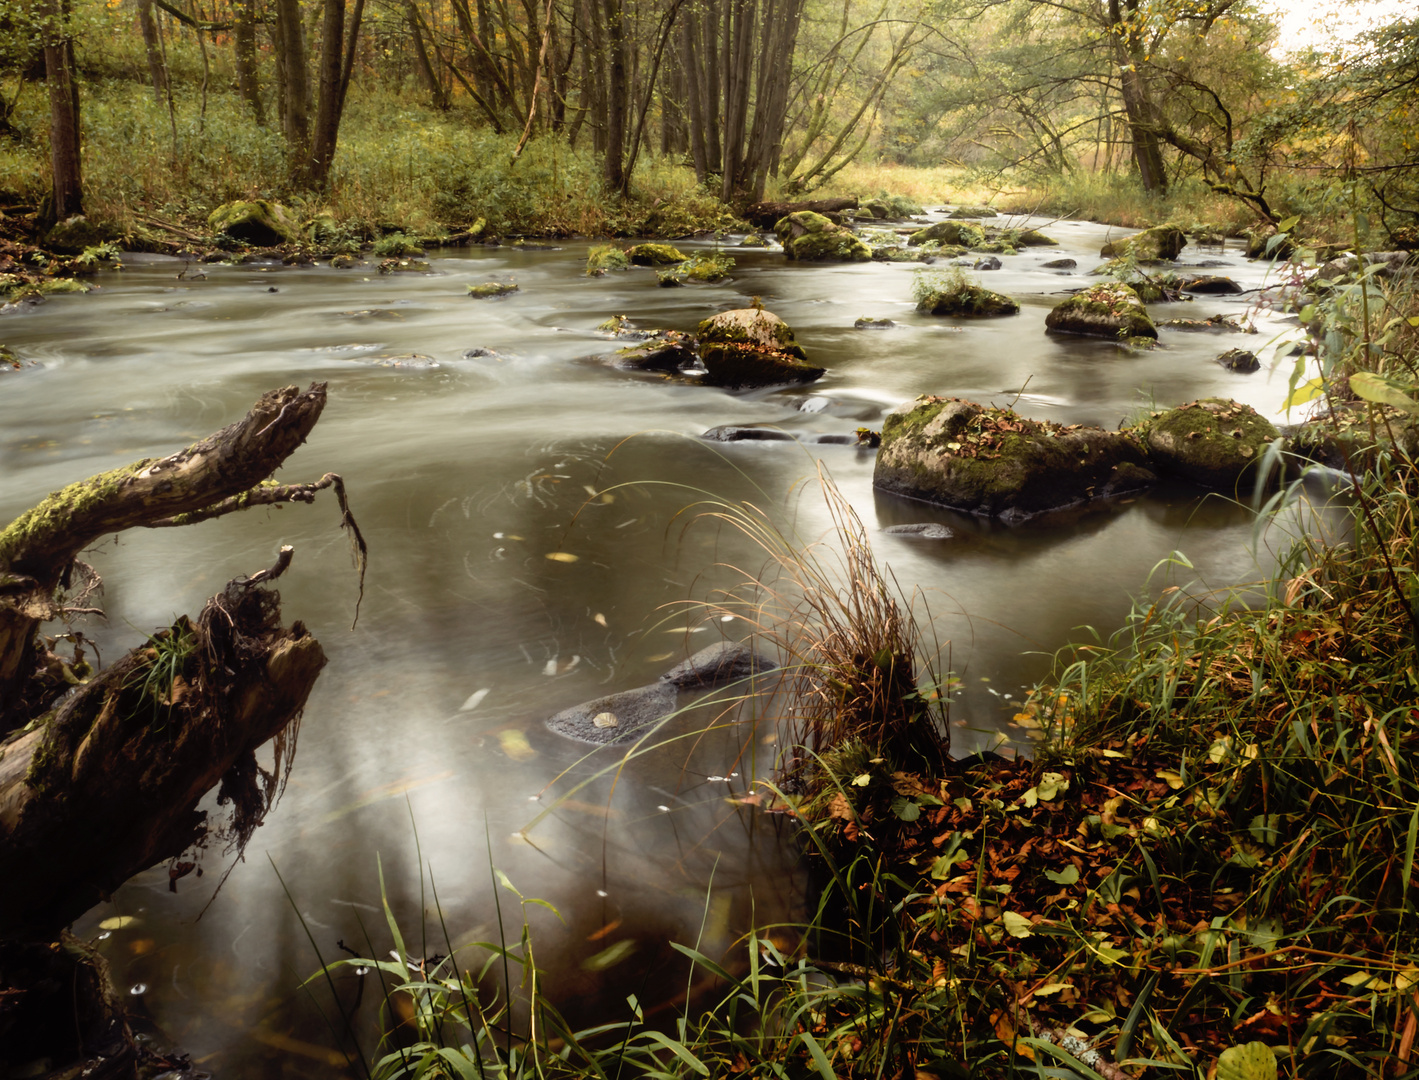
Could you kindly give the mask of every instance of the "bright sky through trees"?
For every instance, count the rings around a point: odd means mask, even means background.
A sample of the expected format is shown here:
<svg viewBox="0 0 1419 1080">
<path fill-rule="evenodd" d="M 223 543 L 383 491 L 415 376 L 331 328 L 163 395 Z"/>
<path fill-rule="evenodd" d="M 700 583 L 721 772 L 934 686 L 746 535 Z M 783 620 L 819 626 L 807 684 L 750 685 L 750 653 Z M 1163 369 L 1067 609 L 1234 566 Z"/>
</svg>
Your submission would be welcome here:
<svg viewBox="0 0 1419 1080">
<path fill-rule="evenodd" d="M 1275 14 L 1280 25 L 1279 53 L 1289 53 L 1311 48 L 1323 48 L 1346 41 L 1363 31 L 1392 20 L 1419 16 L 1419 0 L 1312 0 L 1300 4 L 1292 0 L 1267 0 L 1263 5 Z"/>
</svg>

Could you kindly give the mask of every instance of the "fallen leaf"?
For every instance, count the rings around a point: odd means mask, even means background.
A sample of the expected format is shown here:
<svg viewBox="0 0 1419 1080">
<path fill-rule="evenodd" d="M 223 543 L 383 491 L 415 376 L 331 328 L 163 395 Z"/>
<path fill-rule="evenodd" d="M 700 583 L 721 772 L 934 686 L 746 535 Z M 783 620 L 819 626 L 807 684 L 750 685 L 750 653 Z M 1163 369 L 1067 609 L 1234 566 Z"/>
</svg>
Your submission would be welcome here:
<svg viewBox="0 0 1419 1080">
<path fill-rule="evenodd" d="M 499 743 L 504 753 L 513 760 L 520 761 L 528 760 L 536 756 L 536 752 L 531 746 L 525 734 L 518 730 L 509 729 L 499 732 Z"/>
<path fill-rule="evenodd" d="M 565 563 L 573 563 L 579 560 L 579 556 L 566 552 L 559 551 L 547 553 L 545 557 L 549 560 Z"/>
<path fill-rule="evenodd" d="M 1016 912 L 1008 911 L 1002 914 L 1002 923 L 1005 929 L 1011 936 L 1022 939 L 1033 935 L 1033 925 L 1030 919 Z"/>
</svg>

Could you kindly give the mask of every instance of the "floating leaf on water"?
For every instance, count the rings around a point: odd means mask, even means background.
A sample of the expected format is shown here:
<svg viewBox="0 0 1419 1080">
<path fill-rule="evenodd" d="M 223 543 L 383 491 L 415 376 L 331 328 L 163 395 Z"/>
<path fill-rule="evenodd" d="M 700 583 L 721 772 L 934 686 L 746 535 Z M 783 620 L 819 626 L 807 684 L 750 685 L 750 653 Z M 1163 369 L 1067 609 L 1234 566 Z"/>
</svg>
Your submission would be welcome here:
<svg viewBox="0 0 1419 1080">
<path fill-rule="evenodd" d="M 603 613 L 598 613 L 592 618 L 595 622 L 603 627 L 609 627 L 605 616 Z"/>
<path fill-rule="evenodd" d="M 1262 1042 L 1252 1042 L 1244 1045 L 1231 1047 L 1223 1051 L 1218 1059 L 1215 1073 L 1217 1080 L 1278 1080 L 1278 1067 L 1276 1057 L 1271 1048 Z"/>
<path fill-rule="evenodd" d="M 1080 877 L 1078 868 L 1071 863 L 1059 872 L 1046 870 L 1045 874 L 1048 879 L 1058 885 L 1071 885 L 1077 883 Z"/>
<path fill-rule="evenodd" d="M 672 657 L 674 654 L 670 652 L 657 654 L 648 658 L 648 662 L 661 662 Z"/>
<path fill-rule="evenodd" d="M 667 629 L 665 633 L 680 634 L 685 634 L 702 632 L 707 628 L 703 626 L 683 626 Z"/>
<path fill-rule="evenodd" d="M 490 688 L 482 688 L 470 695 L 460 707 L 460 711 L 473 711 L 490 692 Z"/>
<path fill-rule="evenodd" d="M 550 560 L 565 563 L 573 563 L 578 561 L 579 556 L 566 552 L 559 551 L 547 553 L 545 557 Z"/>
<path fill-rule="evenodd" d="M 100 929 L 108 931 L 112 931 L 124 929 L 135 924 L 139 921 L 136 917 L 128 915 L 114 916 L 103 920 L 99 925 Z"/>
<path fill-rule="evenodd" d="M 1016 938 L 1025 938 L 1033 935 L 1033 925 L 1030 919 L 1016 912 L 1008 911 L 1002 914 L 1002 923 L 1007 933 Z"/>
<path fill-rule="evenodd" d="M 593 942 L 598 941 L 607 936 L 622 925 L 624 919 L 618 918 L 613 921 L 605 925 L 598 930 L 587 936 L 586 940 Z"/>
<path fill-rule="evenodd" d="M 619 720 L 612 712 L 603 712 L 594 716 L 592 722 L 595 727 L 603 729 L 617 727 L 619 724 Z"/>
<path fill-rule="evenodd" d="M 499 732 L 499 741 L 501 748 L 506 755 L 516 761 L 528 760 L 536 756 L 536 752 L 532 747 L 526 736 L 522 731 L 509 729 Z"/>
</svg>

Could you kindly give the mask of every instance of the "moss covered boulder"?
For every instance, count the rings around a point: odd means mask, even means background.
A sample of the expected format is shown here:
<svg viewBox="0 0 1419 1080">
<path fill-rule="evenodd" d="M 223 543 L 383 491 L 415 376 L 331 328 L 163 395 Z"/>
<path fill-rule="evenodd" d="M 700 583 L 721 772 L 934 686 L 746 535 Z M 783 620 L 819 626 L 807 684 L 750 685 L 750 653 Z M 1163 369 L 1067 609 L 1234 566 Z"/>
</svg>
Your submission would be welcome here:
<svg viewBox="0 0 1419 1080">
<path fill-rule="evenodd" d="M 1105 244 L 1101 249 L 1101 255 L 1106 258 L 1129 256 L 1141 261 L 1174 261 L 1187 243 L 1186 233 L 1174 225 L 1164 224 L 1140 232 L 1132 236 Z"/>
<path fill-rule="evenodd" d="M 299 227 L 287 209 L 278 203 L 258 199 L 229 202 L 218 207 L 209 215 L 208 224 L 213 231 L 255 246 L 267 247 L 298 241 Z"/>
<path fill-rule="evenodd" d="M 1020 312 L 1019 304 L 1011 298 L 971 283 L 964 283 L 958 287 L 926 292 L 918 298 L 917 311 L 927 314 L 946 316 L 980 317 L 1012 315 Z"/>
<path fill-rule="evenodd" d="M 744 344 L 724 343 L 701 344 L 700 359 L 706 371 L 701 380 L 704 384 L 731 389 L 748 389 L 774 386 L 799 385 L 815 381 L 825 373 L 825 368 L 808 363 L 789 353 Z"/>
<path fill-rule="evenodd" d="M 1046 327 L 1049 332 L 1073 335 L 1103 337 L 1112 339 L 1144 337 L 1157 339 L 1157 331 L 1136 292 L 1130 286 L 1117 282 L 1106 282 L 1085 289 L 1056 306 L 1046 317 Z"/>
<path fill-rule="evenodd" d="M 1024 418 L 1009 410 L 990 408 L 959 399 L 924 395 L 893 410 L 884 420 L 873 485 L 887 492 L 1009 522 L 1148 487 L 1156 480 L 1142 447 L 1132 435 L 1077 425 L 1065 426 Z"/>
<path fill-rule="evenodd" d="M 1137 429 L 1156 468 L 1210 488 L 1228 491 L 1251 486 L 1256 466 L 1268 444 L 1280 437 L 1277 428 L 1249 406 L 1228 399 L 1211 398 L 1195 401 L 1168 411 L 1157 413 Z"/>
<path fill-rule="evenodd" d="M 934 241 L 940 244 L 960 245 L 971 249 L 986 242 L 986 231 L 978 225 L 949 220 L 937 223 L 914 233 L 908 238 L 908 244 L 914 246 Z"/>
<path fill-rule="evenodd" d="M 468 284 L 467 293 L 470 298 L 479 299 L 492 299 L 505 297 L 519 290 L 519 285 L 515 283 L 506 283 L 491 282 L 479 284 Z"/>
<path fill-rule="evenodd" d="M 1000 230 L 995 238 L 1017 248 L 1031 247 L 1058 246 L 1059 242 L 1034 229 L 1025 228 Z"/>
<path fill-rule="evenodd" d="M 626 249 L 624 254 L 632 265 L 643 266 L 653 266 L 668 265 L 685 261 L 687 257 L 672 245 L 657 243 L 641 243 Z"/>
<path fill-rule="evenodd" d="M 871 249 L 849 229 L 834 223 L 823 215 L 808 211 L 798 211 L 781 218 L 775 225 L 774 229 L 788 258 L 805 261 L 870 261 Z"/>
<path fill-rule="evenodd" d="M 999 213 L 994 209 L 987 206 L 976 206 L 964 205 L 953 209 L 947 217 L 954 219 L 980 219 L 996 217 Z"/>
<path fill-rule="evenodd" d="M 609 270 L 624 270 L 629 268 L 630 261 L 625 252 L 616 246 L 607 244 L 594 247 L 589 251 L 585 271 L 588 276 L 598 276 L 605 273 Z"/>
<path fill-rule="evenodd" d="M 693 340 L 689 335 L 667 330 L 637 344 L 595 357 L 596 361 L 620 370 L 649 371 L 667 373 L 677 372 L 694 363 L 696 357 Z"/>
<path fill-rule="evenodd" d="M 696 334 L 703 344 L 719 343 L 740 344 L 781 352 L 801 360 L 806 360 L 806 352 L 797 344 L 792 328 L 775 314 L 761 308 L 752 307 L 725 311 L 702 321 L 696 329 Z"/>
<path fill-rule="evenodd" d="M 55 252 L 67 254 L 80 254 L 87 248 L 98 247 L 111 238 L 108 232 L 84 215 L 75 215 L 55 224 L 47 233 L 44 240 L 45 247 Z"/>
</svg>

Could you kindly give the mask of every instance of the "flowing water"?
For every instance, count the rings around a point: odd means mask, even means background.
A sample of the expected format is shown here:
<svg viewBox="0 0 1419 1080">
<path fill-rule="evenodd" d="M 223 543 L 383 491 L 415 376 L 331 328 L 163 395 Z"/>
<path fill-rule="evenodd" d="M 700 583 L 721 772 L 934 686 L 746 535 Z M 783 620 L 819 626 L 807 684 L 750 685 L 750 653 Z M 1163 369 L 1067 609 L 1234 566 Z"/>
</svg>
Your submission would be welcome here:
<svg viewBox="0 0 1419 1080">
<path fill-rule="evenodd" d="M 286 616 L 306 621 L 330 657 L 305 713 L 295 767 L 283 800 L 235 868 L 216 851 L 172 893 L 164 867 L 138 877 L 76 928 L 104 938 L 116 977 L 203 1068 L 227 1076 L 303 1075 L 336 1068 L 335 1038 L 298 984 L 318 968 L 306 929 L 327 959 L 388 950 L 378 866 L 413 952 L 444 952 L 426 866 L 454 941 L 498 939 L 491 865 L 560 912 L 530 914 L 549 993 L 578 1022 L 615 1010 L 629 993 L 674 1006 L 670 939 L 734 959 L 733 939 L 748 925 L 792 917 L 800 889 L 795 841 L 779 820 L 733 803 L 773 767 L 773 725 L 741 723 L 644 753 L 627 764 L 547 732 L 544 719 L 577 702 L 646 683 L 694 649 L 748 629 L 685 605 L 738 582 L 724 565 L 762 562 L 733 530 L 696 516 L 703 500 L 752 501 L 809 543 L 831 531 L 815 472 L 823 464 L 867 527 L 877 554 L 916 603 L 964 686 L 952 709 L 952 748 L 963 753 L 1009 738 L 1019 695 L 1082 626 L 1116 630 L 1156 564 L 1178 549 L 1191 561 L 1166 580 L 1222 589 L 1264 575 L 1286 522 L 1255 540 L 1250 510 L 1181 485 L 1053 522 L 1006 528 L 873 493 L 871 452 L 844 445 L 703 442 L 698 435 L 721 424 L 772 424 L 801 435 L 850 433 L 921 392 L 1006 404 L 1031 417 L 1112 427 L 1140 410 L 1220 394 L 1278 416 L 1290 363 L 1239 376 L 1211 361 L 1239 343 L 1268 360 L 1284 322 L 1263 312 L 1259 337 L 1164 333 L 1164 350 L 1131 354 L 1105 341 L 1046 337 L 1044 314 L 1084 277 L 1041 266 L 1066 255 L 1092 268 L 1106 228 L 1064 221 L 1047 228 L 1063 245 L 1010 257 L 981 281 L 1020 300 L 1019 317 L 969 322 L 916 315 L 911 300 L 912 265 L 799 265 L 772 251 L 731 248 L 738 265 L 726 283 L 661 290 L 648 269 L 585 278 L 586 242 L 434 253 L 432 276 L 257 265 L 203 267 L 138 255 L 90 296 L 63 296 L 3 318 L 4 342 L 43 368 L 0 376 L 0 522 L 67 483 L 139 457 L 161 455 L 236 420 L 264 390 L 327 381 L 330 401 L 313 435 L 279 475 L 288 482 L 341 472 L 371 550 L 366 597 L 352 632 L 356 587 L 333 501 L 260 511 L 184 529 L 128 533 L 92 553 L 106 584 L 107 625 L 93 629 L 108 658 L 293 543 L 297 560 L 280 585 Z M 575 361 L 619 346 L 593 328 L 615 313 L 642 327 L 683 328 L 756 297 L 787 321 L 826 376 L 808 388 L 736 394 Z M 1248 296 L 1152 307 L 1156 318 L 1243 312 Z M 1230 252 L 1186 252 L 1184 261 L 1211 258 L 1248 287 L 1262 284 L 1262 269 Z M 945 522 L 955 537 L 930 541 L 880 534 L 886 525 Z M 336 990 L 368 1018 L 378 994 L 347 970 Z M 515 280 L 521 291 L 498 301 L 466 299 L 465 284 Z M 522 915 L 502 890 L 503 932 L 515 939 Z M 897 320 L 894 330 L 854 330 L 858 315 Z M 693 718 L 673 721 L 667 736 L 693 730 Z"/>
</svg>

